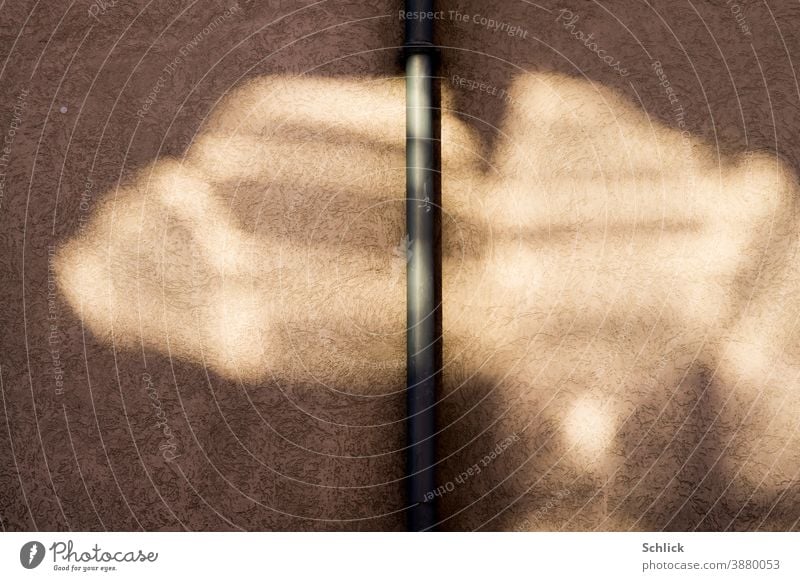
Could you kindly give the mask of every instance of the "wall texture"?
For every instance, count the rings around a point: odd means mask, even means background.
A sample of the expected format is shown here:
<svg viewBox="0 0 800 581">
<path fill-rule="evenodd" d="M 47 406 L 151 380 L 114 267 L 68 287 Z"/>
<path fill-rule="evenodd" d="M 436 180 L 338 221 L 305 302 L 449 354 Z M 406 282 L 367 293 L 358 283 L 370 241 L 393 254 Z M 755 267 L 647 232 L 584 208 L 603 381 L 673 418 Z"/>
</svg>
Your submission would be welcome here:
<svg viewBox="0 0 800 581">
<path fill-rule="evenodd" d="M 399 52 L 403 29 L 396 2 L 22 2 L 0 7 L 1 172 L 2 418 L 0 425 L 0 522 L 4 530 L 403 530 L 405 261 L 410 249 L 404 239 L 404 90 Z M 782 2 L 556 3 L 504 2 L 500 7 L 467 0 L 439 3 L 438 35 L 442 47 L 445 383 L 438 415 L 442 530 L 785 530 L 798 528 L 798 410 L 798 196 L 800 93 L 792 59 L 800 56 L 800 10 Z"/>
</svg>

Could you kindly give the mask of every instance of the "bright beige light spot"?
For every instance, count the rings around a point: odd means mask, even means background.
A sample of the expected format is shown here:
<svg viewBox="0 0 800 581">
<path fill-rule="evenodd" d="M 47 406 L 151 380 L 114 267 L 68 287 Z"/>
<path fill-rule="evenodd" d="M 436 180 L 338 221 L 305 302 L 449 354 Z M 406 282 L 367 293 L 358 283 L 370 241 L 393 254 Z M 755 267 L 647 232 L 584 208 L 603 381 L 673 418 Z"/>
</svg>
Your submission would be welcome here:
<svg viewBox="0 0 800 581">
<path fill-rule="evenodd" d="M 569 449 L 568 453 L 582 466 L 591 465 L 603 460 L 605 453 L 613 438 L 614 432 L 614 426 L 607 407 L 600 402 L 586 398 L 582 398 L 574 402 L 568 411 L 563 424 L 564 432 Z"/>
<path fill-rule="evenodd" d="M 110 331 L 117 308 L 113 284 L 108 275 L 108 266 L 102 263 L 102 258 L 95 254 L 87 252 L 77 255 L 73 251 L 67 250 L 60 253 L 58 259 L 58 270 L 60 285 L 68 300 L 94 331 L 104 334 Z"/>
<path fill-rule="evenodd" d="M 245 285 L 226 283 L 213 297 L 210 302 L 212 311 L 208 320 L 207 334 L 213 355 L 219 359 L 218 363 L 229 369 L 236 370 L 237 374 L 249 379 L 256 378 L 268 367 L 263 347 L 269 324 L 264 315 L 270 310 L 266 305 L 260 305 L 258 301 L 259 295 Z"/>
</svg>

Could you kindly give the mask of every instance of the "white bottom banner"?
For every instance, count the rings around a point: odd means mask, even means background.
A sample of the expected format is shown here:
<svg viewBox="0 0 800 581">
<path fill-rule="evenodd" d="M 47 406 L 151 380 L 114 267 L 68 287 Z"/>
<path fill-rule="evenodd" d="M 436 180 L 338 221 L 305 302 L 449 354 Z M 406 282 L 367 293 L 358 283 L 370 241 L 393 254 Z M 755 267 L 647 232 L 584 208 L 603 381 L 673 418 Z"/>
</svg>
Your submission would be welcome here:
<svg viewBox="0 0 800 581">
<path fill-rule="evenodd" d="M 0 578 L 5 579 L 186 579 L 189 574 L 201 579 L 224 578 L 359 580 L 500 579 L 720 579 L 800 580 L 800 538 L 797 533 L 338 533 L 66 533 L 29 532 L 0 534 Z"/>
</svg>

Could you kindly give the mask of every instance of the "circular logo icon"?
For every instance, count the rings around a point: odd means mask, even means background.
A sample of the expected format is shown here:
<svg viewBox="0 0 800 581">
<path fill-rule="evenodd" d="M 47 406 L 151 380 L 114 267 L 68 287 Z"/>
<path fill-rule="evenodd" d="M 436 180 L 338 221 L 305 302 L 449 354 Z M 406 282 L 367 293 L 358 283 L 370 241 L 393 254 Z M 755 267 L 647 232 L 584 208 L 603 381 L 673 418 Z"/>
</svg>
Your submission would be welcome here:
<svg viewBox="0 0 800 581">
<path fill-rule="evenodd" d="M 23 567 L 27 569 L 33 569 L 40 565 L 44 558 L 45 554 L 45 548 L 43 544 L 37 541 L 30 541 L 23 545 L 20 551 L 20 561 Z"/>
</svg>

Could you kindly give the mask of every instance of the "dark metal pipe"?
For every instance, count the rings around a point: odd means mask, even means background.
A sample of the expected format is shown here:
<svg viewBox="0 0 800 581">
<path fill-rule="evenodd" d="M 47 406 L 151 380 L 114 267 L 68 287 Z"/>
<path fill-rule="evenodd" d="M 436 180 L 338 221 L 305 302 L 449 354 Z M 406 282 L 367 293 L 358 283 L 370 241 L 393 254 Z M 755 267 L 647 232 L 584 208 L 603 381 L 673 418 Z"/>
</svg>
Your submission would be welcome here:
<svg viewBox="0 0 800 581">
<path fill-rule="evenodd" d="M 407 477 L 408 529 L 414 531 L 434 530 L 437 520 L 437 512 L 433 494 L 436 488 L 435 467 L 435 406 L 440 383 L 442 355 L 441 326 L 441 219 L 440 106 L 436 70 L 437 53 L 433 41 L 433 0 L 406 0 L 405 60 L 406 72 L 406 200 L 408 245 L 407 284 Z"/>
</svg>

